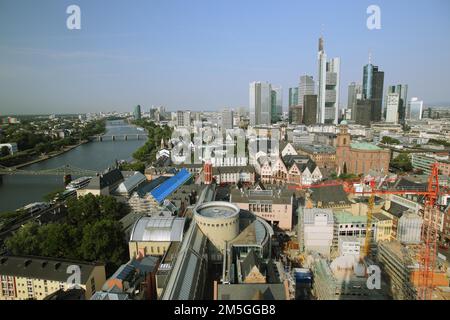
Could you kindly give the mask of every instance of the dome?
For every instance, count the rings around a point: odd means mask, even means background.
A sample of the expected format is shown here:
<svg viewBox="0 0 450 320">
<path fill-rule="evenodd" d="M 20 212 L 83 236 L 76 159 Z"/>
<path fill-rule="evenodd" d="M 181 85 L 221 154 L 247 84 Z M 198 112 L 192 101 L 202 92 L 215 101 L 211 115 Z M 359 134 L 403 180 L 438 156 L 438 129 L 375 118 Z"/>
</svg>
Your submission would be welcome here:
<svg viewBox="0 0 450 320">
<path fill-rule="evenodd" d="M 348 125 L 348 124 L 347 120 L 342 120 L 340 124 L 341 125 Z"/>
</svg>

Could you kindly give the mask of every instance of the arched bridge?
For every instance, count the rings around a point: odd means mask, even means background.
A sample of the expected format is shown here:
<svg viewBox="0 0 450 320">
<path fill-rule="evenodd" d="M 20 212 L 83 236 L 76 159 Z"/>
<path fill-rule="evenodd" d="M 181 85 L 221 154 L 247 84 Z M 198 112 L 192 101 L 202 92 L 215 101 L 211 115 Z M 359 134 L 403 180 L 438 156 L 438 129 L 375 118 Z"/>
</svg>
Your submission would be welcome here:
<svg viewBox="0 0 450 320">
<path fill-rule="evenodd" d="M 9 167 L 5 167 L 0 165 L 0 175 L 38 175 L 61 176 L 67 175 L 80 176 L 94 176 L 98 173 L 92 170 L 79 168 L 72 166 L 68 165 L 55 168 L 51 169 L 37 170 L 30 170 L 13 168 Z"/>
</svg>

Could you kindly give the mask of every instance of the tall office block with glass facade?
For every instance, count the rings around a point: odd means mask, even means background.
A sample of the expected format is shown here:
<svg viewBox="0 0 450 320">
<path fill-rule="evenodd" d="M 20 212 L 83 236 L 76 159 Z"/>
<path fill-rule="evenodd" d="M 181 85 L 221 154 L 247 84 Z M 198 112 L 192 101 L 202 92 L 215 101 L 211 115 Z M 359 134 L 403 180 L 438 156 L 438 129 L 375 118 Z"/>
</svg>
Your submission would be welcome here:
<svg viewBox="0 0 450 320">
<path fill-rule="evenodd" d="M 307 95 L 314 95 L 315 93 L 315 81 L 314 81 L 312 76 L 306 75 L 304 75 L 300 77 L 299 90 L 298 100 L 300 105 L 304 105 L 304 96 Z"/>
<path fill-rule="evenodd" d="M 356 108 L 357 100 L 361 100 L 362 98 L 362 86 L 361 84 L 357 84 L 353 81 L 348 87 L 348 98 L 347 109 L 350 110 L 351 118 L 353 120 L 355 120 Z"/>
<path fill-rule="evenodd" d="M 138 105 L 134 108 L 134 112 L 133 115 L 135 120 L 140 120 L 141 118 L 141 107 L 142 106 Z"/>
<path fill-rule="evenodd" d="M 384 77 L 384 73 L 378 67 L 373 65 L 369 61 L 369 64 L 365 65 L 363 69 L 363 99 L 372 101 L 371 121 L 375 122 L 379 122 L 381 120 L 382 110 L 383 93 Z"/>
<path fill-rule="evenodd" d="M 297 87 L 293 87 L 295 88 L 289 88 L 289 107 L 298 105 L 299 103 L 299 88 Z"/>
<path fill-rule="evenodd" d="M 271 96 L 271 122 L 274 123 L 280 120 L 281 120 L 282 114 L 283 113 L 282 108 L 282 95 L 283 95 L 281 86 L 271 86 L 271 91 L 272 89 Z"/>
<path fill-rule="evenodd" d="M 408 111 L 409 119 L 410 120 L 420 120 L 422 119 L 423 109 L 423 101 L 419 100 L 418 98 L 414 97 L 414 99 L 413 97 L 409 103 Z"/>
<path fill-rule="evenodd" d="M 271 125 L 271 119 L 272 91 L 270 83 L 266 82 L 258 82 L 260 81 L 250 83 L 249 90 L 249 99 L 250 121 L 250 125 L 254 126 L 263 124 L 267 125 Z"/>
<path fill-rule="evenodd" d="M 319 40 L 318 65 L 319 63 L 318 74 L 318 123 L 327 124 L 338 124 L 339 101 L 340 59 L 334 58 L 327 62 L 327 56 L 325 52 L 323 39 L 322 36 Z"/>
</svg>

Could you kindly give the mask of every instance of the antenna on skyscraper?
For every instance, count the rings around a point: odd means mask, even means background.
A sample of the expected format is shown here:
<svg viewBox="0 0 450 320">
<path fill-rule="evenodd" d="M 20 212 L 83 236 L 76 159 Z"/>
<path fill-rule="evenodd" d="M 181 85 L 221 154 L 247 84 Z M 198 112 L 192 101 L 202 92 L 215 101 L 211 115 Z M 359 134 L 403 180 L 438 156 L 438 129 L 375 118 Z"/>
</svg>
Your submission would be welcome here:
<svg viewBox="0 0 450 320">
<path fill-rule="evenodd" d="M 372 58 L 372 53 L 370 48 L 369 50 L 368 59 L 369 57 L 368 61 L 370 62 L 368 62 L 370 66 Z"/>
</svg>

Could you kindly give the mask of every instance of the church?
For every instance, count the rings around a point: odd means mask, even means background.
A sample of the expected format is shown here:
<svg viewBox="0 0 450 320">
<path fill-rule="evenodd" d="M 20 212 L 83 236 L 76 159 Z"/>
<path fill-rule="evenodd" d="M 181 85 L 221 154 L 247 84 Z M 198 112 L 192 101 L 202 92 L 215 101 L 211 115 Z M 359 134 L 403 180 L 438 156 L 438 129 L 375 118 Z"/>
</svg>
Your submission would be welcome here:
<svg viewBox="0 0 450 320">
<path fill-rule="evenodd" d="M 365 142 L 352 142 L 350 134 L 349 135 L 347 123 L 345 120 L 340 123 L 340 131 L 337 137 L 336 154 L 337 172 L 341 174 L 345 173 L 359 175 L 361 174 L 366 175 L 372 170 L 378 171 L 382 174 L 388 174 L 389 164 L 391 155 L 391 151 L 388 149 L 383 149 L 373 144 Z"/>
</svg>

